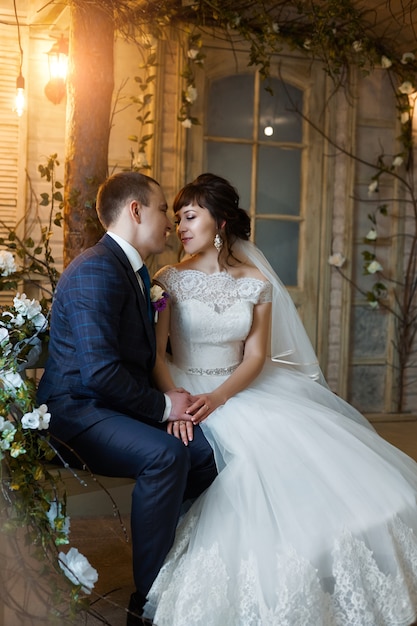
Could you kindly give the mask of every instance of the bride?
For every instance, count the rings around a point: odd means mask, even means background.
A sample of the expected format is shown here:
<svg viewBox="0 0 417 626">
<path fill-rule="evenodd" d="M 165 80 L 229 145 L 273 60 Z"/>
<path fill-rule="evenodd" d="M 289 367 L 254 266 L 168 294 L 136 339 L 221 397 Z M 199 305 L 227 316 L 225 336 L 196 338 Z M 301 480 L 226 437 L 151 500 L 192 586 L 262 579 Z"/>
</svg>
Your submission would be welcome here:
<svg viewBox="0 0 417 626">
<path fill-rule="evenodd" d="M 181 263 L 161 269 L 154 279 L 169 295 L 167 308 L 161 312 L 156 327 L 158 354 L 154 380 L 162 391 L 181 387 L 193 394 L 192 421 L 201 425 L 214 450 L 219 474 L 213 484 L 191 507 L 178 526 L 176 540 L 148 596 L 144 614 L 162 626 L 409 626 L 417 617 L 417 463 L 381 438 L 356 410 L 331 392 L 324 380 L 312 348 L 287 291 L 259 250 L 248 241 L 251 221 L 239 204 L 239 195 L 225 179 L 205 173 L 179 191 L 174 203 L 178 235 L 188 257 Z M 170 426 L 171 432 L 187 445 L 192 438 L 192 423 L 184 422 Z M 173 355 L 167 359 L 165 351 L 169 335 Z"/>
</svg>

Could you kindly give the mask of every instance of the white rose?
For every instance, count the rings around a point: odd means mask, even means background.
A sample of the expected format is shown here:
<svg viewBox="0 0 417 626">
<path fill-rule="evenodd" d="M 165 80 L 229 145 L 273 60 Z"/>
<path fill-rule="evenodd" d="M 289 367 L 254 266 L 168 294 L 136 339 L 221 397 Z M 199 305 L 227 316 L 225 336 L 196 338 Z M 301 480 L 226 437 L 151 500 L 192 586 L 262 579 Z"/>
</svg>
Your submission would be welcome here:
<svg viewBox="0 0 417 626">
<path fill-rule="evenodd" d="M 353 42 L 352 47 L 355 52 L 359 52 L 362 50 L 363 46 L 361 41 L 359 40 L 357 40 Z"/>
<path fill-rule="evenodd" d="M 162 288 L 158 285 L 153 285 L 151 289 L 151 300 L 152 302 L 156 302 L 162 298 L 164 292 Z"/>
<path fill-rule="evenodd" d="M 3 383 L 4 388 L 12 391 L 20 388 L 24 383 L 23 378 L 16 372 L 11 371 L 13 370 L 7 370 L 9 371 L 4 371 L 0 373 L 0 379 Z"/>
<path fill-rule="evenodd" d="M 197 57 L 199 53 L 199 50 L 194 48 L 193 49 L 189 49 L 187 53 L 188 58 L 195 60 Z"/>
<path fill-rule="evenodd" d="M 367 240 L 376 240 L 377 238 L 377 232 L 376 230 L 372 228 L 367 234 L 366 237 Z"/>
<path fill-rule="evenodd" d="M 381 264 L 378 261 L 374 260 L 366 267 L 366 271 L 370 274 L 375 274 L 375 273 L 383 270 L 383 268 Z"/>
<path fill-rule="evenodd" d="M 403 162 L 403 157 L 399 155 L 397 155 L 393 160 L 392 166 L 395 168 L 401 166 Z"/>
<path fill-rule="evenodd" d="M 338 267 L 342 267 L 347 259 L 340 253 L 335 253 L 328 257 L 328 263 L 333 266 Z"/>
<path fill-rule="evenodd" d="M 403 113 L 402 111 L 400 118 L 401 124 L 405 124 L 408 123 L 409 119 L 410 119 L 410 115 L 408 111 L 404 111 Z"/>
<path fill-rule="evenodd" d="M 181 122 L 182 126 L 185 128 L 191 128 L 192 124 L 192 123 L 191 119 L 187 118 Z"/>
<path fill-rule="evenodd" d="M 310 50 L 311 46 L 311 38 L 310 40 L 309 38 L 304 41 L 303 46 L 305 49 Z"/>
<path fill-rule="evenodd" d="M 51 416 L 48 412 L 48 407 L 44 404 L 39 407 L 31 412 L 24 414 L 21 420 L 22 426 L 24 428 L 44 430 L 48 428 Z"/>
<path fill-rule="evenodd" d="M 18 313 L 30 320 L 37 317 L 42 311 L 40 304 L 37 300 L 33 299 L 31 300 L 24 294 L 17 294 L 14 300 L 14 305 Z"/>
<path fill-rule="evenodd" d="M 398 87 L 399 91 L 403 94 L 409 95 L 413 93 L 416 90 L 410 81 L 405 81 Z"/>
<path fill-rule="evenodd" d="M 7 329 L 3 327 L 0 327 L 0 344 L 2 344 L 9 341 L 9 333 Z"/>
<path fill-rule="evenodd" d="M 369 302 L 369 306 L 373 309 L 377 309 L 379 308 L 379 304 L 378 301 L 374 300 L 376 301 L 371 301 Z"/>
<path fill-rule="evenodd" d="M 13 273 L 17 271 L 13 254 L 9 251 L 1 250 L 0 253 L 0 276 L 8 276 Z"/>
<path fill-rule="evenodd" d="M 49 426 L 51 415 L 48 411 L 48 408 L 46 404 L 43 404 L 39 406 L 37 410 L 39 415 L 39 429 L 42 430 L 46 430 Z"/>
<path fill-rule="evenodd" d="M 386 69 L 390 68 L 392 66 L 392 62 L 389 58 L 384 55 L 381 58 L 381 66 Z"/>
<path fill-rule="evenodd" d="M 368 193 L 372 193 L 377 191 L 378 189 L 378 180 L 373 180 L 368 187 Z"/>
<path fill-rule="evenodd" d="M 197 99 L 197 90 L 194 86 L 190 85 L 189 85 L 186 91 L 185 97 L 187 101 L 187 102 L 192 103 Z"/>
<path fill-rule="evenodd" d="M 76 548 L 72 547 L 67 554 L 60 552 L 58 556 L 59 558 L 59 565 L 69 579 L 76 585 L 81 585 L 83 593 L 90 594 L 94 586 L 98 579 L 98 573 L 90 564 L 85 556 L 80 553 Z"/>
<path fill-rule="evenodd" d="M 29 412 L 24 414 L 21 419 L 21 423 L 23 428 L 27 429 L 31 429 L 34 430 L 39 428 L 39 415 L 37 411 L 32 411 L 34 412 Z"/>
<path fill-rule="evenodd" d="M 415 60 L 415 56 L 414 53 L 410 52 L 407 52 L 402 55 L 401 63 L 403 64 L 407 64 L 407 63 Z"/>
</svg>

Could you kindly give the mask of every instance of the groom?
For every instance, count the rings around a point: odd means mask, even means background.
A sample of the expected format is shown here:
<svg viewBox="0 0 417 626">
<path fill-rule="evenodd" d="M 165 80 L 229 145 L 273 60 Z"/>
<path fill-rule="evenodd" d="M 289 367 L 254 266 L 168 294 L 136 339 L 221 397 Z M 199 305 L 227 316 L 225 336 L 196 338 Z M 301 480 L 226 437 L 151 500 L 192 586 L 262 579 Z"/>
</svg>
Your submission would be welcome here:
<svg viewBox="0 0 417 626">
<path fill-rule="evenodd" d="M 193 440 L 187 446 L 166 431 L 167 422 L 191 419 L 185 411 L 191 403 L 189 394 L 178 389 L 163 393 L 153 388 L 151 376 L 156 350 L 152 315 L 149 309 L 149 292 L 143 260 L 149 255 L 162 252 L 171 226 L 167 213 L 167 205 L 162 189 L 155 180 L 135 172 L 120 172 L 107 179 L 100 187 L 97 198 L 97 214 L 107 233 L 96 245 L 80 254 L 62 274 L 53 300 L 48 361 L 38 389 L 38 402 L 47 404 L 52 416 L 50 430 L 52 435 L 72 448 L 94 473 L 118 477 L 133 477 L 136 481 L 132 495 L 131 523 L 134 578 L 136 590 L 131 597 L 127 621 L 128 626 L 142 624 L 141 615 L 146 596 L 173 542 L 182 500 L 195 497 L 209 486 L 216 474 L 212 452 L 200 428 L 195 428 Z M 63 446 L 60 451 L 65 455 L 67 447 Z"/>
</svg>

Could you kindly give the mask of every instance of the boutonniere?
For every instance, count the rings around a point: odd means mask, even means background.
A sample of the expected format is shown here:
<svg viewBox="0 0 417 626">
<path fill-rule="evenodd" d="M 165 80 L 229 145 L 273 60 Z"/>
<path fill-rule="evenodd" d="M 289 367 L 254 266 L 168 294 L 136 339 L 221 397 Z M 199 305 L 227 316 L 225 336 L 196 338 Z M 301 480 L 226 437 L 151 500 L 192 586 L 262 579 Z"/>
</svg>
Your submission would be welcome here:
<svg viewBox="0 0 417 626">
<path fill-rule="evenodd" d="M 159 311 L 163 311 L 166 307 L 169 296 L 169 294 L 163 290 L 160 286 L 156 284 L 152 286 L 150 293 L 151 298 L 151 302 L 154 312 L 154 320 L 157 324 Z"/>
</svg>

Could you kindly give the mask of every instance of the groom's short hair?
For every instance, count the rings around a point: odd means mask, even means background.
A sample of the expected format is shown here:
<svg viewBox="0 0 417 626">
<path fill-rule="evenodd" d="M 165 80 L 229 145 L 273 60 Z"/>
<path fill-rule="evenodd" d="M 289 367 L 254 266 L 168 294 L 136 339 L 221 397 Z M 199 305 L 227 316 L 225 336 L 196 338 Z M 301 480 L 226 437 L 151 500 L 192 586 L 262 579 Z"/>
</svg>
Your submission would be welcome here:
<svg viewBox="0 0 417 626">
<path fill-rule="evenodd" d="M 145 205 L 149 203 L 149 195 L 152 191 L 152 185 L 160 185 L 155 179 L 138 172 L 129 171 L 127 172 L 119 172 L 109 177 L 100 185 L 97 195 L 96 208 L 99 219 L 105 229 L 109 228 L 111 224 L 116 221 L 126 203 L 131 201 L 136 200 Z"/>
</svg>

